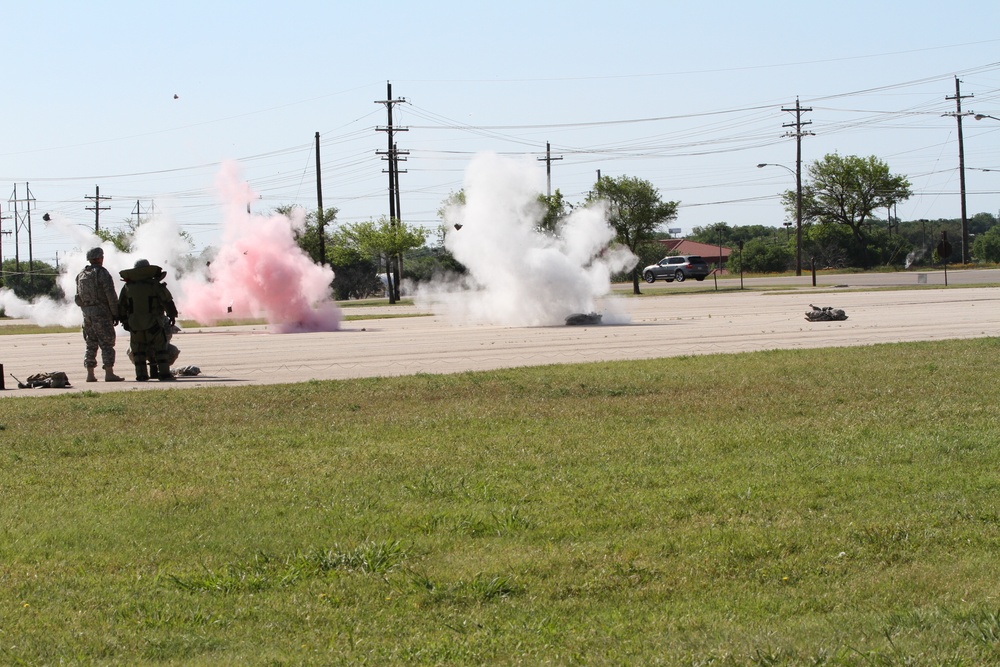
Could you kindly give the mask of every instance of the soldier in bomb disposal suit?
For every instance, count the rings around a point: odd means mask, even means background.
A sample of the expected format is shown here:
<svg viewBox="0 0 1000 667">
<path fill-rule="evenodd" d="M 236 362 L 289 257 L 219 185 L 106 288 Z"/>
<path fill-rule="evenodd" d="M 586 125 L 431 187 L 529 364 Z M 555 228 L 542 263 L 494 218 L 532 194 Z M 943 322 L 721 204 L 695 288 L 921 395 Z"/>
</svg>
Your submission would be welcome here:
<svg viewBox="0 0 1000 667">
<path fill-rule="evenodd" d="M 162 280 L 167 275 L 159 266 L 150 264 L 146 259 L 139 259 L 133 268 L 120 271 L 120 275 L 125 282 L 118 297 L 118 313 L 124 328 L 131 333 L 130 342 L 133 362 L 136 372 L 136 380 L 142 382 L 149 380 L 151 376 L 147 369 L 147 361 L 154 362 L 157 370 L 155 377 L 162 382 L 176 380 L 170 372 L 170 357 L 167 328 L 173 326 L 178 313 L 171 294 Z"/>
<path fill-rule="evenodd" d="M 76 288 L 75 303 L 83 310 L 83 335 L 86 346 L 84 365 L 87 370 L 86 382 L 96 382 L 97 350 L 101 350 L 103 368 L 105 372 L 105 382 L 123 382 L 123 378 L 114 374 L 113 369 L 116 358 L 115 344 L 116 340 L 115 326 L 119 323 L 118 314 L 118 301 L 113 280 L 108 270 L 103 267 L 104 253 L 101 247 L 89 249 L 85 256 L 90 263 L 76 276 Z"/>
</svg>

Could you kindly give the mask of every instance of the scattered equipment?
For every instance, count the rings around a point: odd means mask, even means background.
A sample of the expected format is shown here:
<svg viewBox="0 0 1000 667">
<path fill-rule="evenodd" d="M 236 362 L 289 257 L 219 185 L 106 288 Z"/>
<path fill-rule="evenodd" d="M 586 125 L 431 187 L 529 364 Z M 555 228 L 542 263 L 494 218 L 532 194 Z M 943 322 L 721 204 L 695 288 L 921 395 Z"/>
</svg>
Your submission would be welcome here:
<svg viewBox="0 0 1000 667">
<path fill-rule="evenodd" d="M 18 380 L 17 386 L 21 389 L 32 388 L 71 388 L 72 386 L 65 372 L 49 372 L 35 374 L 28 376 L 27 381 L 23 383 Z"/>
<path fill-rule="evenodd" d="M 593 312 L 589 313 L 578 313 L 568 316 L 565 321 L 566 325 L 572 326 L 577 325 L 593 325 L 600 324 L 602 319 L 602 315 L 598 313 Z"/>
<path fill-rule="evenodd" d="M 810 304 L 812 310 L 805 313 L 805 319 L 810 322 L 827 321 L 840 321 L 849 319 L 844 310 L 831 307 L 820 307 Z"/>
</svg>

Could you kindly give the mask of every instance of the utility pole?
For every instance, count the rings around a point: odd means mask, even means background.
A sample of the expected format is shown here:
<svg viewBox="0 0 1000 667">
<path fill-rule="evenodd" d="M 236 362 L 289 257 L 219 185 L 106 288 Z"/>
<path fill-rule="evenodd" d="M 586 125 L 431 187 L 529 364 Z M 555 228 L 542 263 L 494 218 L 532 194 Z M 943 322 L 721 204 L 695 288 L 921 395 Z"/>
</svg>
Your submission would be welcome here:
<svg viewBox="0 0 1000 667">
<path fill-rule="evenodd" d="M 971 95 L 961 95 L 960 88 L 960 81 L 956 75 L 955 80 L 955 93 L 954 97 L 946 96 L 945 100 L 956 100 L 956 112 L 949 114 L 956 118 L 958 131 L 959 165 L 960 189 L 961 224 L 962 238 L 962 263 L 967 265 L 970 255 L 968 245 L 968 226 L 966 202 L 966 189 L 965 172 L 963 126 L 962 119 L 964 115 L 971 115 L 971 112 L 962 113 L 961 104 L 962 99 L 974 97 Z"/>
<path fill-rule="evenodd" d="M 325 249 L 325 224 L 323 206 L 320 150 L 320 134 L 317 130 L 315 133 L 315 151 L 316 173 L 317 199 L 317 221 L 319 236 L 320 266 L 326 265 Z"/>
<path fill-rule="evenodd" d="M 4 235 L 10 235 L 12 232 L 2 230 L 2 224 L 4 219 L 11 219 L 9 215 L 5 216 L 2 212 L 2 207 L 0 207 L 0 286 L 6 285 L 3 279 L 4 274 L 3 263 L 2 240 Z"/>
<path fill-rule="evenodd" d="M 19 237 L 21 229 L 26 229 L 28 236 L 29 264 L 29 283 L 33 283 L 33 252 L 31 218 L 30 216 L 32 205 L 35 200 L 31 194 L 29 184 L 25 183 L 25 198 L 19 198 L 17 194 L 17 187 L 15 183 L 12 197 L 8 200 L 13 206 L 15 225 L 15 249 L 16 269 L 19 274 L 21 270 L 19 251 L 20 245 Z M 25 204 L 24 211 L 20 210 L 19 204 Z"/>
<path fill-rule="evenodd" d="M 405 98 L 393 98 L 391 83 L 387 82 L 387 100 L 375 101 L 376 104 L 384 104 L 387 109 L 388 122 L 386 127 L 376 127 L 376 131 L 383 131 L 387 133 L 387 151 L 376 151 L 376 155 L 382 155 L 389 163 L 389 200 L 390 224 L 397 226 L 400 222 L 398 207 L 399 198 L 398 191 L 398 151 L 394 136 L 395 132 L 408 131 L 408 128 L 393 127 L 392 109 L 396 104 L 405 103 Z M 399 290 L 400 272 L 399 259 L 398 255 L 389 258 L 389 262 L 393 267 L 393 279 L 388 286 L 390 304 L 394 304 L 399 298 Z"/>
<path fill-rule="evenodd" d="M 135 224 L 137 226 L 141 224 L 142 220 L 141 216 L 143 212 L 140 201 L 138 199 L 130 215 L 135 216 L 136 219 Z M 154 214 L 155 205 L 155 201 L 151 201 L 150 207 L 145 212 L 151 216 Z"/>
<path fill-rule="evenodd" d="M 408 151 L 399 149 L 398 144 L 394 143 L 388 172 L 393 183 L 393 188 L 395 199 L 395 221 L 394 225 L 398 228 L 402 223 L 401 198 L 401 191 L 399 177 L 400 173 L 407 173 L 406 169 L 400 169 L 399 162 L 407 160 Z M 394 281 L 395 297 L 397 301 L 401 298 L 400 287 L 403 268 L 403 253 L 397 253 L 394 258 Z"/>
<path fill-rule="evenodd" d="M 393 143 L 393 158 L 392 175 L 394 179 L 395 203 L 395 208 L 397 220 L 402 220 L 400 192 L 399 173 L 407 173 L 407 170 L 399 168 L 399 162 L 403 162 L 407 161 L 407 155 L 409 155 L 409 151 L 398 149 L 398 144 Z"/>
<path fill-rule="evenodd" d="M 110 200 L 112 197 L 102 197 L 99 192 L 99 186 L 95 186 L 95 196 L 85 196 L 85 199 L 90 199 L 94 200 L 94 207 L 86 207 L 86 210 L 93 210 L 95 213 L 95 234 L 100 230 L 99 222 L 100 210 L 110 210 L 110 207 L 103 207 L 100 205 L 102 200 Z"/>
<path fill-rule="evenodd" d="M 801 116 L 802 112 L 811 112 L 812 108 L 801 108 L 798 96 L 794 108 L 782 108 L 782 111 L 795 113 L 796 120 L 792 123 L 783 124 L 783 127 L 795 127 L 794 131 L 787 132 L 784 136 L 794 136 L 796 140 L 796 167 L 795 171 L 796 181 L 796 276 L 802 276 L 802 191 L 801 168 L 801 141 L 803 136 L 815 134 L 814 133 L 802 130 L 802 126 L 811 124 L 811 121 L 802 121 Z"/>
<path fill-rule="evenodd" d="M 554 160 L 562 160 L 564 157 L 552 157 L 550 143 L 546 141 L 546 153 L 545 157 L 539 157 L 537 160 L 546 162 L 547 188 L 547 196 L 551 197 L 551 162 Z M 600 177 L 598 172 L 598 174 L 598 180 Z"/>
</svg>

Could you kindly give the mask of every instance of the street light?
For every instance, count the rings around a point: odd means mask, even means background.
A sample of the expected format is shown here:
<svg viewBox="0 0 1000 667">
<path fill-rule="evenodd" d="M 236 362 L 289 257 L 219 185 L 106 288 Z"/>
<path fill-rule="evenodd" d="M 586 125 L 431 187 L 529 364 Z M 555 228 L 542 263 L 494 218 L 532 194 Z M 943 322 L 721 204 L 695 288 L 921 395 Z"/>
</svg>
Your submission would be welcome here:
<svg viewBox="0 0 1000 667">
<path fill-rule="evenodd" d="M 723 258 L 723 245 L 722 247 L 723 237 L 724 223 L 717 223 L 716 228 L 719 235 L 719 259 L 718 270 L 714 278 L 716 291 L 718 291 L 718 285 L 717 274 L 720 274 L 722 270 Z"/>
<path fill-rule="evenodd" d="M 978 121 L 987 118 L 995 120 L 1000 121 L 1000 118 L 985 114 L 975 114 L 974 119 Z"/>
<path fill-rule="evenodd" d="M 773 163 L 759 163 L 756 168 L 762 168 L 768 166 L 773 166 L 780 167 L 788 171 L 795 177 L 796 185 L 796 276 L 801 276 L 802 268 L 802 205 L 801 176 L 799 172 L 781 164 Z"/>
</svg>

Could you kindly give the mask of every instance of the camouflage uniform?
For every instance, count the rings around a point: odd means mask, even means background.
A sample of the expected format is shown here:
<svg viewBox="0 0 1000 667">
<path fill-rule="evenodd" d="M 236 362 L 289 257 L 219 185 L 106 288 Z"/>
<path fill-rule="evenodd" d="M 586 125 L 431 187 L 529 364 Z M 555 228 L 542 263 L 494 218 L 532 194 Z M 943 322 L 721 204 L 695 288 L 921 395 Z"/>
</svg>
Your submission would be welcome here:
<svg viewBox="0 0 1000 667">
<path fill-rule="evenodd" d="M 120 292 L 118 300 L 118 315 L 123 325 L 130 333 L 131 350 L 137 381 L 144 381 L 150 378 L 146 368 L 147 360 L 152 360 L 157 366 L 157 378 L 162 381 L 174 379 L 169 370 L 170 358 L 167 329 L 178 315 L 171 293 L 161 281 L 166 274 L 157 267 L 140 260 L 134 269 L 120 272 L 126 281 Z M 138 269 L 155 269 L 150 278 Z"/>
<path fill-rule="evenodd" d="M 96 354 L 99 346 L 101 350 L 103 368 L 114 367 L 116 356 L 115 346 L 116 340 L 115 326 L 117 323 L 118 301 L 112 276 L 102 265 L 90 264 L 79 273 L 76 278 L 77 293 L 74 302 L 83 310 L 83 335 L 86 345 L 84 366 L 89 369 L 97 368 Z"/>
</svg>

